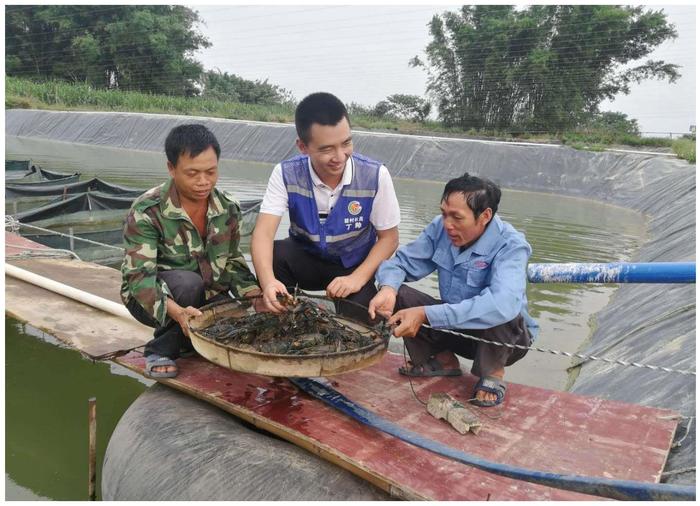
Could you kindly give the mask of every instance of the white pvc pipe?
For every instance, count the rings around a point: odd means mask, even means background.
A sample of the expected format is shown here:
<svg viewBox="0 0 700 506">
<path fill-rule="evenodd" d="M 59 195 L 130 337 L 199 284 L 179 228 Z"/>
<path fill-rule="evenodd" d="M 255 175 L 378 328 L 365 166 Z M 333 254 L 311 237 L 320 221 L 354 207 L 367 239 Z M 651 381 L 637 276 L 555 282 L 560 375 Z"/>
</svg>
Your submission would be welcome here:
<svg viewBox="0 0 700 506">
<path fill-rule="evenodd" d="M 72 287 L 37 274 L 28 271 L 7 263 L 5 263 L 5 273 L 13 277 L 59 294 L 116 316 L 133 319 L 127 309 L 122 305 L 106 299 Z"/>
</svg>

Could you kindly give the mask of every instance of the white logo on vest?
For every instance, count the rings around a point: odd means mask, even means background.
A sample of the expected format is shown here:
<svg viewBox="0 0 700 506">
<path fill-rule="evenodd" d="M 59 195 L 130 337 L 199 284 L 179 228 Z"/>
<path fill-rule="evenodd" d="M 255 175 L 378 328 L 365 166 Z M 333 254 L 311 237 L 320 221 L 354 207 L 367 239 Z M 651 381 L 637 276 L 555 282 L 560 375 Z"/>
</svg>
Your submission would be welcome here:
<svg viewBox="0 0 700 506">
<path fill-rule="evenodd" d="M 351 201 L 348 205 L 348 212 L 352 215 L 354 216 L 359 214 L 362 210 L 362 208 L 361 204 L 357 201 Z"/>
</svg>

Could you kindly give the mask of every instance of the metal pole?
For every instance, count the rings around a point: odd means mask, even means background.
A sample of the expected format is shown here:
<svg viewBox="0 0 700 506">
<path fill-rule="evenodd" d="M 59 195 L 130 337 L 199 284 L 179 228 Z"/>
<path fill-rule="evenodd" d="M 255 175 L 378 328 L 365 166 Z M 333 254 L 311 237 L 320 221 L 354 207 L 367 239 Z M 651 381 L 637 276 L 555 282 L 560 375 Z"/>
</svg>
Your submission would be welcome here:
<svg viewBox="0 0 700 506">
<path fill-rule="evenodd" d="M 74 238 L 74 234 L 73 227 L 69 227 L 68 234 L 69 232 L 69 247 L 70 251 L 74 251 L 74 242 L 75 244 Z"/>
<path fill-rule="evenodd" d="M 96 418 L 96 398 L 93 397 L 88 400 L 89 408 L 89 452 L 88 456 L 89 460 L 89 482 L 88 486 L 89 500 L 93 501 L 96 500 Z"/>
</svg>

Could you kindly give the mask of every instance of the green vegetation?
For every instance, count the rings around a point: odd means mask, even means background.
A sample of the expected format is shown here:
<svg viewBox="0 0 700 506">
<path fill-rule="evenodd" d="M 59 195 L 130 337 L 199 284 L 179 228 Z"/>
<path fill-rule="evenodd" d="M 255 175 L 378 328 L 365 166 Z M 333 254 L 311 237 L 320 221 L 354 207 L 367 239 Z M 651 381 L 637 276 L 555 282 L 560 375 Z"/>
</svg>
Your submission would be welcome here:
<svg viewBox="0 0 700 506">
<path fill-rule="evenodd" d="M 217 70 L 204 73 L 202 80 L 203 89 L 201 94 L 202 98 L 253 104 L 293 104 L 293 97 L 290 92 L 276 85 L 260 80 L 252 81 L 244 79 L 238 76 Z"/>
<path fill-rule="evenodd" d="M 24 79 L 6 77 L 5 108 L 31 108 L 73 110 L 91 110 L 160 113 L 205 116 L 273 122 L 286 122 L 293 121 L 294 109 L 292 105 L 258 105 L 224 101 L 199 97 L 180 97 L 128 91 L 110 90 L 98 90 L 84 84 L 73 84 L 57 81 L 34 82 Z"/>
<path fill-rule="evenodd" d="M 580 145 L 585 144 L 592 146 L 616 145 L 660 147 L 671 147 L 671 140 L 664 138 L 644 138 L 640 136 L 639 128 L 636 119 L 628 119 L 625 114 L 613 112 L 606 112 L 602 113 L 595 113 L 587 115 L 581 126 L 562 135 L 562 142 L 578 149 Z M 588 148 L 592 150 L 598 150 L 594 147 Z"/>
<path fill-rule="evenodd" d="M 195 29 L 200 20 L 196 12 L 183 6 L 153 5 L 140 6 L 136 5 L 7 5 L 5 13 L 5 58 L 7 75 L 36 79 L 58 79 L 71 82 L 88 84 L 96 88 L 148 91 L 155 93 L 189 96 L 197 93 L 196 83 L 203 70 L 201 64 L 193 58 L 193 52 L 212 44 Z"/>
<path fill-rule="evenodd" d="M 406 119 L 411 121 L 422 122 L 428 118 L 432 107 L 431 103 L 423 98 L 416 95 L 398 94 L 394 94 L 389 96 L 384 100 L 377 103 L 371 113 L 378 116 L 384 116 L 393 117 L 399 119 Z"/>
<path fill-rule="evenodd" d="M 533 5 L 524 9 L 507 5 L 464 5 L 456 12 L 450 11 L 434 16 L 429 26 L 431 40 L 425 50 L 425 62 L 416 56 L 410 63 L 428 71 L 428 94 L 437 107 L 439 118 L 445 125 L 459 126 L 466 130 L 471 128 L 554 133 L 581 127 L 589 114 L 596 113 L 601 102 L 620 93 L 629 94 L 631 83 L 653 78 L 675 81 L 679 76 L 677 65 L 650 60 L 631 68 L 626 65 L 645 57 L 663 42 L 677 36 L 673 25 L 668 24 L 663 11 L 646 11 L 641 7 L 606 5 Z"/>
<path fill-rule="evenodd" d="M 630 134 L 612 132 L 604 130 L 587 130 L 583 131 L 578 130 L 564 133 L 561 138 L 563 143 L 570 145 L 577 143 L 607 145 L 622 145 L 636 147 L 671 147 L 673 141 L 669 138 L 651 137 L 642 137 Z"/>
<path fill-rule="evenodd" d="M 414 134 L 563 143 L 577 149 L 602 150 L 611 145 L 650 146 L 671 149 L 670 139 L 642 138 L 636 121 L 618 113 L 598 112 L 601 101 L 629 91 L 629 84 L 651 78 L 674 80 L 679 77 L 676 65 L 651 60 L 630 69 L 629 63 L 647 56 L 656 46 L 677 35 L 662 11 L 645 11 L 643 7 L 600 5 L 535 5 L 523 9 L 505 5 L 465 5 L 457 11 L 434 16 L 430 24 L 431 41 L 427 47 L 425 63 L 416 57 L 409 64 L 425 68 L 428 73 L 427 97 L 395 93 L 373 106 L 350 103 L 348 107 L 355 128 Z M 5 12 L 6 108 L 30 108 L 120 111 L 192 115 L 272 122 L 293 122 L 295 99 L 289 91 L 265 80 L 247 80 L 233 73 L 204 69 L 194 57 L 195 51 L 212 45 L 197 29 L 201 19 L 196 11 L 179 5 L 9 5 Z M 694 139 L 674 143 L 674 151 L 686 159 L 694 159 Z M 428 118 L 436 105 L 437 120 Z"/>
<path fill-rule="evenodd" d="M 35 82 L 13 77 L 6 77 L 5 108 L 34 108 L 38 109 L 116 111 L 174 114 L 272 122 L 292 123 L 294 118 L 294 104 L 289 102 L 282 104 L 250 104 L 197 97 L 181 97 L 115 90 L 97 90 L 85 84 L 74 84 L 58 81 Z M 355 128 L 419 135 L 438 135 L 448 137 L 465 137 L 504 140 L 525 140 L 541 142 L 561 142 L 577 149 L 600 150 L 612 144 L 622 144 L 632 146 L 671 147 L 671 140 L 661 138 L 643 138 L 627 131 L 615 133 L 614 129 L 600 125 L 604 117 L 618 113 L 606 113 L 600 116 L 593 115 L 587 130 L 573 131 L 557 135 L 530 134 L 526 132 L 514 132 L 470 129 L 465 131 L 457 127 L 447 127 L 436 121 L 419 122 L 373 115 L 372 110 L 356 104 L 350 104 L 348 108 Z M 680 157 L 695 162 L 695 138 L 676 140 L 674 150 Z"/>
<path fill-rule="evenodd" d="M 152 5 L 104 6 L 84 5 L 13 5 L 6 8 L 6 75 L 34 81 L 61 81 L 75 84 L 81 96 L 85 85 L 90 90 L 115 90 L 176 97 L 200 97 L 221 101 L 251 104 L 283 105 L 293 100 L 289 92 L 264 80 L 250 81 L 235 75 L 215 70 L 205 71 L 200 63 L 193 58 L 194 51 L 212 44 L 195 29 L 201 21 L 196 12 L 183 6 Z M 160 110 L 186 112 L 191 106 L 180 107 L 180 102 L 168 100 L 151 105 L 155 99 L 148 99 L 145 105 Z M 114 100 L 121 101 L 118 94 L 99 95 L 99 107 L 113 108 Z M 126 101 L 133 110 L 142 110 L 137 97 L 131 94 Z M 206 111 L 212 104 L 205 104 L 201 107 Z"/>
<path fill-rule="evenodd" d="M 677 156 L 683 159 L 687 160 L 691 163 L 696 164 L 696 143 L 694 135 L 692 138 L 684 138 L 678 139 L 673 141 L 672 145 L 672 149 Z"/>
</svg>

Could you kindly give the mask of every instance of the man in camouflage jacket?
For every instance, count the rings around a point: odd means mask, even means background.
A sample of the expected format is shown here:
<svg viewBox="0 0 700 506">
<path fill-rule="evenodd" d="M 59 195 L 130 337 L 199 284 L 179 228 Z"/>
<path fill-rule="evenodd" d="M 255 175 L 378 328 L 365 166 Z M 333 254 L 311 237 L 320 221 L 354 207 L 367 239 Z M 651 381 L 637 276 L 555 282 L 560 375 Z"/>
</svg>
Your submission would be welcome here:
<svg viewBox="0 0 700 506">
<path fill-rule="evenodd" d="M 261 292 L 239 249 L 239 221 L 241 216 L 239 204 L 228 194 L 215 188 L 218 175 L 219 144 L 213 134 L 202 125 L 181 125 L 170 132 L 166 140 L 166 152 L 170 177 L 168 181 L 148 191 L 135 200 L 127 216 L 124 230 L 125 256 L 121 269 L 122 277 L 121 297 L 128 310 L 140 322 L 155 328 L 154 337 L 145 347 L 147 373 L 153 377 L 174 377 L 177 373 L 175 359 L 185 352 L 191 352 L 192 346 L 187 336 L 187 319 L 200 314 L 198 308 L 207 303 L 229 297 L 228 292 L 237 297 L 254 297 Z"/>
</svg>

